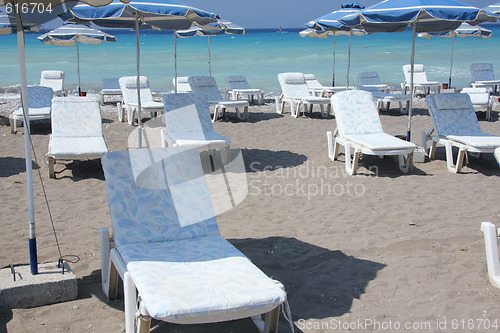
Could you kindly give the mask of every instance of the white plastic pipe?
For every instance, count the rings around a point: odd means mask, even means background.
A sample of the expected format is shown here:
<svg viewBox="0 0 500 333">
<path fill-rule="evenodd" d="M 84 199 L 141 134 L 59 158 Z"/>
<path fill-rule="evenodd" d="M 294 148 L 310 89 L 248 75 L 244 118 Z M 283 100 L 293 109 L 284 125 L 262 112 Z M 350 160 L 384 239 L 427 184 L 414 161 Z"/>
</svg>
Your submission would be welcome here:
<svg viewBox="0 0 500 333">
<path fill-rule="evenodd" d="M 410 84 L 410 98 L 408 110 L 408 120 L 407 137 L 407 141 L 411 142 L 411 125 L 412 115 L 413 99 L 414 71 L 414 60 L 415 50 L 416 28 L 416 23 L 412 23 L 412 44 L 411 63 Z"/>
<path fill-rule="evenodd" d="M 136 12 L 135 17 L 135 25 L 136 43 L 136 47 L 137 69 L 137 78 L 136 82 L 137 86 L 137 100 L 138 106 L 137 110 L 138 122 L 138 149 L 142 148 L 142 131 L 141 126 L 142 128 L 141 119 L 141 107 L 140 84 L 140 56 L 139 33 L 139 16 Z"/>
</svg>

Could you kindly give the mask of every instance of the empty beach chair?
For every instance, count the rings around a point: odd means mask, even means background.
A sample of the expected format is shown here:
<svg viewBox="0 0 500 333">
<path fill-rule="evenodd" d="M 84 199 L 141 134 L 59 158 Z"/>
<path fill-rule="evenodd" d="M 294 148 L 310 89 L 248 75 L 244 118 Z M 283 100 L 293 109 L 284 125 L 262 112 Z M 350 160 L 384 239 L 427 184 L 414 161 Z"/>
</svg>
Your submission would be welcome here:
<svg viewBox="0 0 500 333">
<path fill-rule="evenodd" d="M 28 105 L 29 121 L 49 119 L 50 120 L 51 116 L 51 112 L 53 93 L 52 89 L 50 87 L 34 86 L 27 86 L 28 98 Z M 10 121 L 11 133 L 17 133 L 17 126 L 22 122 L 24 122 L 23 110 L 20 105 L 19 108 L 10 115 Z"/>
<path fill-rule="evenodd" d="M 426 148 L 428 139 L 433 141 L 429 153 L 429 158 L 434 159 L 436 147 L 438 143 L 444 145 L 446 150 L 446 158 L 448 170 L 452 172 L 459 173 L 463 166 L 465 154 L 469 152 L 476 153 L 494 153 L 496 148 L 500 147 L 500 137 L 483 132 L 480 127 L 470 98 L 468 94 L 456 93 L 449 93 L 445 94 L 436 94 L 427 96 L 426 101 L 433 125 L 432 129 L 428 133 L 422 132 L 422 145 Z M 453 147 L 458 147 L 458 155 L 455 164 L 453 160 Z"/>
<path fill-rule="evenodd" d="M 381 83 L 380 79 L 377 72 L 364 72 L 358 74 L 358 89 L 370 91 L 376 91 L 389 92 L 389 86 L 386 84 Z"/>
<path fill-rule="evenodd" d="M 276 107 L 278 112 L 282 114 L 284 110 L 286 103 L 290 103 L 291 115 L 296 118 L 299 116 L 301 107 L 304 107 L 304 114 L 309 107 L 309 112 L 312 112 L 313 105 L 318 104 L 321 109 L 321 116 L 326 117 L 330 114 L 331 108 L 329 98 L 311 95 L 303 73 L 279 73 L 278 78 L 282 91 L 282 95 L 280 100 L 276 101 L 281 105 Z M 326 111 L 324 110 L 326 105 Z"/>
<path fill-rule="evenodd" d="M 49 174 L 50 178 L 55 178 L 54 164 L 59 160 L 86 160 L 100 158 L 108 151 L 102 132 L 102 121 L 99 100 L 86 97 L 62 97 L 60 98 L 54 98 L 52 104 L 52 116 L 51 120 L 52 128 L 52 133 L 49 140 L 48 152 L 46 156 L 49 169 Z"/>
<path fill-rule="evenodd" d="M 212 120 L 214 123 L 220 117 L 224 117 L 226 108 L 235 108 L 238 119 L 248 119 L 248 112 L 249 102 L 240 100 L 231 100 L 223 99 L 220 91 L 214 78 L 210 76 L 191 76 L 188 80 L 190 85 L 194 92 L 200 94 L 209 104 L 209 106 L 214 108 L 214 114 Z M 243 109 L 243 114 L 241 114 L 240 109 Z"/>
<path fill-rule="evenodd" d="M 65 75 L 63 71 L 55 70 L 46 70 L 41 72 L 40 86 L 50 87 L 55 95 L 60 96 L 64 96 L 65 92 L 63 87 Z"/>
<path fill-rule="evenodd" d="M 324 86 L 317 80 L 313 74 L 303 74 L 305 81 L 310 92 L 312 96 L 326 97 L 330 97 L 332 94 L 349 89 L 353 89 L 353 87 L 339 86 L 332 87 Z"/>
<path fill-rule="evenodd" d="M 471 83 L 472 87 L 484 87 L 488 88 L 491 93 L 496 94 L 498 90 L 498 85 L 500 84 L 500 80 L 496 80 L 494 74 L 493 68 L 493 64 L 489 63 L 475 63 L 470 65 L 471 79 Z"/>
<path fill-rule="evenodd" d="M 390 103 L 399 103 L 400 109 L 400 114 L 407 114 L 409 107 L 409 103 L 411 96 L 403 94 L 394 94 L 381 91 L 377 90 L 374 90 L 369 92 L 371 92 L 377 104 L 377 108 L 379 112 L 385 103 L 386 105 L 386 110 L 389 110 L 390 106 Z M 405 108 L 404 104 L 406 106 L 406 110 Z"/>
<path fill-rule="evenodd" d="M 137 76 L 130 76 L 128 77 L 121 77 L 119 80 L 120 88 L 122 93 L 123 101 L 117 104 L 119 121 L 124 121 L 124 114 L 126 110 L 128 123 L 131 125 L 133 124 L 138 107 L 137 90 Z M 154 101 L 147 77 L 141 75 L 140 80 L 140 85 L 141 107 L 142 112 L 150 112 L 152 117 L 156 114 L 154 113 L 163 112 L 163 103 Z"/>
<path fill-rule="evenodd" d="M 177 93 L 187 93 L 192 92 L 192 89 L 188 81 L 189 77 L 177 77 L 177 81 L 174 77 L 172 80 L 174 87 L 174 93 L 175 91 L 175 87 L 177 83 Z"/>
<path fill-rule="evenodd" d="M 264 92 L 260 89 L 252 89 L 244 76 L 230 76 L 225 78 L 225 81 L 228 89 L 227 92 L 229 99 L 237 100 L 241 97 L 247 97 L 252 104 L 254 100 L 254 96 L 257 96 L 257 100 L 259 101 L 259 104 L 263 104 L 264 96 Z"/>
<path fill-rule="evenodd" d="M 423 94 L 438 93 L 440 92 L 440 83 L 435 81 L 428 81 L 424 68 L 424 64 L 414 64 L 414 72 L 413 85 L 414 95 L 417 91 L 421 91 Z M 411 66 L 412 65 L 408 64 L 403 66 L 403 70 L 405 77 L 405 81 L 402 85 L 403 90 L 405 95 L 410 88 Z"/>
<path fill-rule="evenodd" d="M 266 323 L 260 327 L 266 332 L 277 332 L 280 305 L 286 306 L 286 294 L 281 283 L 268 277 L 245 256 L 220 235 L 198 151 L 184 148 L 159 148 L 121 151 L 109 153 L 102 158 L 113 233 L 113 240 L 107 228 L 100 229 L 102 289 L 108 298 L 116 298 L 119 277 L 123 280 L 125 317 L 125 329 L 126 333 L 139 332 L 149 332 L 151 318 L 177 324 L 197 324 L 218 322 L 250 317 L 255 320 L 265 313 Z"/>
<path fill-rule="evenodd" d="M 119 78 L 103 78 L 102 81 L 102 88 L 100 92 L 100 104 L 104 106 L 104 97 L 107 96 L 121 96 L 122 94 L 119 82 Z"/>
<path fill-rule="evenodd" d="M 162 147 L 193 147 L 199 150 L 208 150 L 213 157 L 215 150 L 221 149 L 221 156 L 226 156 L 225 161 L 229 164 L 230 144 L 230 140 L 217 133 L 213 130 L 208 102 L 202 97 L 195 93 L 179 93 L 177 94 L 167 94 L 163 95 L 163 101 L 165 108 L 164 116 L 166 128 L 161 130 L 161 137 Z"/>
<path fill-rule="evenodd" d="M 400 139 L 385 133 L 384 133 L 378 112 L 370 92 L 359 90 L 352 90 L 335 94 L 331 98 L 335 113 L 337 127 L 333 134 L 331 131 L 327 131 L 328 149 L 329 158 L 333 161 L 338 157 L 340 144 L 344 147 L 345 153 L 345 166 L 348 174 L 355 175 L 358 165 L 358 160 L 361 154 L 375 155 L 381 157 L 388 155 L 397 155 L 401 171 L 407 172 L 411 169 L 413 153 L 416 148 L 415 144 Z M 351 149 L 354 149 L 354 155 L 351 160 Z"/>
<path fill-rule="evenodd" d="M 487 88 L 483 87 L 484 88 L 463 88 L 461 93 L 465 93 L 469 95 L 472 104 L 475 111 L 486 111 L 486 120 L 491 120 L 492 104 L 492 100 L 489 92 Z"/>
</svg>

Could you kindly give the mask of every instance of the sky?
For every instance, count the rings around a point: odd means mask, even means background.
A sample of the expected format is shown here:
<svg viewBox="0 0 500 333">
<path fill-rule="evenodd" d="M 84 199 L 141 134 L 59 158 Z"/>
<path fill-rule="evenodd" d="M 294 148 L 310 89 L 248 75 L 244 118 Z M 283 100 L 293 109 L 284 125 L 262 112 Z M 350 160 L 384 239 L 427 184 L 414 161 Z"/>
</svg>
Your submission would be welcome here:
<svg viewBox="0 0 500 333">
<path fill-rule="evenodd" d="M 309 1 L 287 0 L 254 0 L 250 1 L 232 0 L 180 0 L 192 6 L 216 13 L 222 18 L 249 29 L 254 28 L 277 28 L 281 26 L 284 28 L 303 28 L 305 23 L 324 15 L 332 11 L 339 9 L 342 3 L 351 2 L 344 0 L 319 0 Z M 499 2 L 496 0 L 462 0 L 461 2 L 467 3 L 477 7 L 485 7 L 491 4 Z M 380 2 L 380 0 L 360 0 L 359 3 L 367 7 Z"/>
</svg>

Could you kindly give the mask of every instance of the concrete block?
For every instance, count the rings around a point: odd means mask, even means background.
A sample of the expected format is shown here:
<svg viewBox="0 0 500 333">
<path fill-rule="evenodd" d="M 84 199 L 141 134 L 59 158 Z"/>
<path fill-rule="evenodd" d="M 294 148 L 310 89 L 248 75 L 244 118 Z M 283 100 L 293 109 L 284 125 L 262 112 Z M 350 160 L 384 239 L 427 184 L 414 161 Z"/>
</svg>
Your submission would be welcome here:
<svg viewBox="0 0 500 333">
<path fill-rule="evenodd" d="M 15 282 L 10 267 L 4 268 L 0 270 L 0 307 L 15 308 L 30 308 L 35 307 L 72 300 L 76 299 L 78 291 L 76 277 L 66 262 L 64 264 L 64 275 L 61 268 L 57 268 L 57 262 L 51 263 L 39 264 L 38 268 L 39 274 L 32 276 L 29 265 L 15 266 Z"/>
<path fill-rule="evenodd" d="M 424 163 L 426 159 L 426 153 L 423 147 L 417 147 L 414 152 L 413 157 L 414 164 L 415 163 Z"/>
</svg>

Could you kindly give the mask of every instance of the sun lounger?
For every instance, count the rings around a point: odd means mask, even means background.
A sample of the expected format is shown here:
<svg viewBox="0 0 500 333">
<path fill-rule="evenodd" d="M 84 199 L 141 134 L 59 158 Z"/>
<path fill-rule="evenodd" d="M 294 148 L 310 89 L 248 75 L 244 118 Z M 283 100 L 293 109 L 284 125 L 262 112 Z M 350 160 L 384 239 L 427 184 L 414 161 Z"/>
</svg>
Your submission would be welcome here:
<svg viewBox="0 0 500 333">
<path fill-rule="evenodd" d="M 389 92 L 389 86 L 386 84 L 382 84 L 379 77 L 377 72 L 364 72 L 358 74 L 358 89 L 370 91 L 376 91 Z"/>
<path fill-rule="evenodd" d="M 494 287 L 500 288 L 500 270 L 499 247 L 498 249 L 500 237 L 499 232 L 495 226 L 495 225 L 489 222 L 481 222 L 481 230 L 484 236 L 487 264 L 488 274 L 489 280 Z"/>
<path fill-rule="evenodd" d="M 321 116 L 326 117 L 330 114 L 331 108 L 330 103 L 330 99 L 325 97 L 313 96 L 310 94 L 308 86 L 307 86 L 304 74 L 300 73 L 278 73 L 278 79 L 282 89 L 282 96 L 276 102 L 280 104 L 277 108 L 278 113 L 282 114 L 285 108 L 286 103 L 290 103 L 291 115 L 296 118 L 300 115 L 300 110 L 303 105 L 304 114 L 309 106 L 309 112 L 312 112 L 313 105 L 318 104 L 321 109 Z"/>
<path fill-rule="evenodd" d="M 414 95 L 417 91 L 421 91 L 423 94 L 438 93 L 440 92 L 440 83 L 435 81 L 428 81 L 424 68 L 424 65 L 420 64 L 414 64 L 414 74 L 413 83 Z M 405 77 L 405 82 L 401 85 L 405 95 L 410 88 L 411 64 L 403 65 L 403 70 Z"/>
<path fill-rule="evenodd" d="M 327 131 L 328 149 L 328 155 L 333 162 L 337 158 L 339 153 L 339 145 L 343 145 L 345 152 L 345 166 L 348 174 L 355 175 L 358 165 L 358 160 L 361 154 L 375 155 L 381 157 L 388 155 L 397 155 L 400 169 L 404 172 L 408 172 L 412 166 L 412 158 L 416 145 L 384 133 L 377 109 L 370 92 L 359 90 L 352 90 L 335 94 L 331 98 L 337 124 L 337 128 L 334 133 Z M 351 160 L 351 147 L 354 151 L 354 155 Z"/>
<path fill-rule="evenodd" d="M 110 240 L 108 228 L 100 229 L 102 289 L 109 298 L 116 298 L 119 277 L 123 280 L 125 316 L 125 332 L 132 333 L 136 324 L 138 332 L 149 332 L 151 318 L 177 324 L 197 324 L 218 322 L 250 317 L 256 320 L 265 313 L 266 323 L 262 327 L 265 332 L 277 332 L 280 305 L 287 309 L 286 294 L 281 283 L 269 278 L 246 257 L 220 235 L 214 214 L 210 195 L 198 153 L 195 149 L 173 148 L 158 148 L 121 151 L 109 153 L 102 159 L 114 239 Z"/>
<path fill-rule="evenodd" d="M 463 88 L 461 93 L 467 93 L 471 100 L 473 107 L 475 111 L 486 111 L 486 120 L 491 120 L 492 104 L 492 100 L 488 89 L 483 87 L 484 88 Z"/>
<path fill-rule="evenodd" d="M 55 95 L 60 96 L 65 96 L 65 92 L 63 86 L 65 76 L 63 71 L 55 70 L 46 70 L 41 72 L 40 86 L 50 87 Z"/>
<path fill-rule="evenodd" d="M 118 78 L 103 78 L 102 81 L 102 88 L 100 92 L 100 104 L 104 106 L 104 96 L 108 95 L 109 96 L 121 96 L 122 94 Z"/>
<path fill-rule="evenodd" d="M 118 117 L 119 121 L 124 121 L 124 112 L 127 112 L 128 123 L 132 125 L 134 121 L 138 106 L 137 91 L 137 76 L 130 76 L 128 77 L 121 77 L 119 80 L 120 88 L 122 93 L 123 101 L 118 103 Z M 163 103 L 154 101 L 147 77 L 141 75 L 140 80 L 140 85 L 141 107 L 142 112 L 150 112 L 152 117 L 156 114 L 154 113 L 163 112 Z"/>
<path fill-rule="evenodd" d="M 98 100 L 85 97 L 62 97 L 60 98 L 54 98 L 52 102 L 52 133 L 50 136 L 48 150 L 46 157 L 49 169 L 49 176 L 55 179 L 54 163 L 58 160 L 86 160 L 99 158 L 109 151 L 103 137 L 101 113 Z"/>
<path fill-rule="evenodd" d="M 434 159 L 436 147 L 438 143 L 444 145 L 446 149 L 446 157 L 448 170 L 457 173 L 461 171 L 464 161 L 465 154 L 468 152 L 475 153 L 494 153 L 496 147 L 500 147 L 500 137 L 483 132 L 480 127 L 470 98 L 468 94 L 456 93 L 449 93 L 445 94 L 440 94 L 430 95 L 426 97 L 427 106 L 432 119 L 433 127 L 428 133 L 422 132 L 422 144 L 426 149 L 428 139 L 433 141 L 429 153 L 429 158 Z M 459 151 L 455 165 L 453 159 L 453 147 L 457 147 Z"/>
<path fill-rule="evenodd" d="M 308 88 L 312 96 L 329 97 L 333 94 L 337 92 L 344 91 L 349 89 L 353 89 L 353 87 L 339 86 L 332 87 L 324 86 L 317 80 L 313 74 L 303 74 Z"/>
<path fill-rule="evenodd" d="M 165 111 L 164 115 L 166 128 L 161 130 L 161 141 L 163 147 L 193 147 L 199 150 L 208 150 L 214 157 L 214 150 L 221 149 L 221 156 L 226 155 L 226 164 L 229 163 L 230 145 L 230 140 L 222 136 L 214 131 L 211 120 L 209 106 L 205 99 L 195 93 L 179 93 L 177 94 L 167 94 L 163 95 L 163 102 L 165 107 Z"/>
<path fill-rule="evenodd" d="M 48 119 L 50 120 L 51 116 L 51 109 L 53 94 L 53 90 L 49 87 L 35 86 L 27 86 L 28 97 L 29 121 Z M 17 131 L 17 127 L 19 123 L 24 122 L 23 110 L 20 105 L 19 108 L 10 115 L 10 123 L 11 133 L 15 134 Z"/>
<path fill-rule="evenodd" d="M 213 123 L 220 117 L 224 117 L 226 108 L 235 108 L 238 119 L 248 119 L 248 112 L 249 102 L 240 100 L 229 100 L 223 99 L 214 77 L 208 76 L 191 76 L 188 80 L 190 85 L 194 92 L 199 94 L 208 101 L 210 107 L 214 107 L 214 114 L 212 120 Z M 241 114 L 240 109 L 243 109 L 243 114 Z"/>
<path fill-rule="evenodd" d="M 386 110 L 389 110 L 390 106 L 390 103 L 399 103 L 400 109 L 400 114 L 406 114 L 409 107 L 409 103 L 411 96 L 403 94 L 393 94 L 377 90 L 371 92 L 377 104 L 377 108 L 379 113 L 384 103 L 386 106 Z M 406 108 L 405 110 L 404 104 L 406 104 Z"/>
<path fill-rule="evenodd" d="M 177 77 L 177 93 L 188 93 L 192 92 L 192 89 L 188 81 L 188 78 L 190 77 Z M 175 89 L 176 82 L 176 80 L 174 77 L 172 80 Z"/>
<path fill-rule="evenodd" d="M 498 85 L 500 85 L 500 80 L 496 80 L 494 74 L 493 68 L 493 64 L 489 63 L 475 63 L 470 65 L 471 79 L 472 77 L 471 84 L 472 87 L 484 87 L 488 88 L 491 93 L 496 94 L 498 90 Z"/>
<path fill-rule="evenodd" d="M 245 96 L 250 100 L 250 104 L 254 102 L 254 96 L 258 96 L 257 97 L 259 104 L 263 104 L 264 96 L 264 92 L 260 89 L 252 89 L 249 85 L 245 77 L 243 76 L 230 76 L 225 78 L 225 80 L 228 90 L 227 89 L 228 98 L 234 100 L 238 100 L 242 97 Z"/>
</svg>

